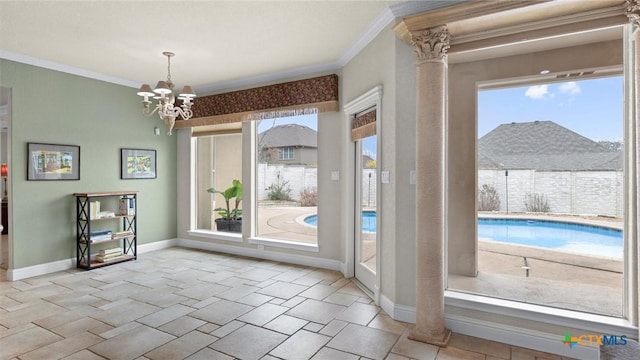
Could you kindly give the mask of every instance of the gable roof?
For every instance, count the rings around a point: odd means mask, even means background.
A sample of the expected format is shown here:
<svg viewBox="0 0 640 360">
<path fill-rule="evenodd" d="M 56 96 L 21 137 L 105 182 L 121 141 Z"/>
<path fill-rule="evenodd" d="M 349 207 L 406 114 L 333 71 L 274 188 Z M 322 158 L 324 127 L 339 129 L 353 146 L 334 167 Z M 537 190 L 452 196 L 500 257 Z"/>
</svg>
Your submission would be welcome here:
<svg viewBox="0 0 640 360">
<path fill-rule="evenodd" d="M 297 124 L 287 124 L 283 125 L 278 125 L 266 130 L 258 135 L 258 142 L 265 148 L 294 147 L 300 147 L 317 148 L 317 131 L 305 126 Z"/>
<path fill-rule="evenodd" d="M 478 167 L 484 169 L 499 169 L 503 168 L 514 169 L 559 170 L 621 170 L 623 163 L 623 152 L 613 152 L 596 142 L 551 121 L 535 121 L 520 123 L 502 124 L 478 140 Z"/>
</svg>

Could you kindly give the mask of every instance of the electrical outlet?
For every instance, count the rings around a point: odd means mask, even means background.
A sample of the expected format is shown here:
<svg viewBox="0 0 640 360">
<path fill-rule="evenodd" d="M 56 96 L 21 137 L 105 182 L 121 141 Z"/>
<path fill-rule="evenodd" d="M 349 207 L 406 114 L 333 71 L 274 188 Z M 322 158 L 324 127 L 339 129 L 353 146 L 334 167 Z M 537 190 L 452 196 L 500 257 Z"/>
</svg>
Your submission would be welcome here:
<svg viewBox="0 0 640 360">
<path fill-rule="evenodd" d="M 388 171 L 381 171 L 380 176 L 381 174 L 381 183 L 386 184 L 390 183 L 390 172 Z"/>
</svg>

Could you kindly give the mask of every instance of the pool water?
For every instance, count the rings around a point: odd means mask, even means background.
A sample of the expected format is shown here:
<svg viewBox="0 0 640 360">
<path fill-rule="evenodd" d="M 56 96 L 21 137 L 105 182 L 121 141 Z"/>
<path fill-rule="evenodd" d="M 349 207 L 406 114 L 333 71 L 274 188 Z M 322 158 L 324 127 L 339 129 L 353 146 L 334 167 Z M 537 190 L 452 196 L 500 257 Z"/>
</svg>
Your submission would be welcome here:
<svg viewBox="0 0 640 360">
<path fill-rule="evenodd" d="M 376 213 L 375 211 L 362 211 L 362 231 L 369 232 L 376 232 L 377 228 Z M 313 226 L 317 226 L 317 215 L 311 215 L 304 219 L 305 223 Z"/>
<path fill-rule="evenodd" d="M 576 253 L 584 255 L 612 257 L 621 259 L 623 255 L 623 244 L 622 231 L 603 227 L 544 220 L 500 219 L 478 219 L 478 235 L 479 239 L 545 248 Z M 362 231 L 369 232 L 376 232 L 376 211 L 362 211 Z M 304 222 L 310 225 L 317 226 L 317 214 L 305 218 Z"/>
<path fill-rule="evenodd" d="M 376 232 L 377 228 L 377 219 L 376 212 L 374 211 L 363 211 L 362 214 L 362 231 L 369 232 Z"/>
<path fill-rule="evenodd" d="M 623 246 L 622 231 L 602 227 L 567 223 L 551 221 L 507 219 L 478 219 L 478 238 L 481 239 L 567 251 L 581 254 L 611 257 L 621 259 L 623 255 Z"/>
</svg>

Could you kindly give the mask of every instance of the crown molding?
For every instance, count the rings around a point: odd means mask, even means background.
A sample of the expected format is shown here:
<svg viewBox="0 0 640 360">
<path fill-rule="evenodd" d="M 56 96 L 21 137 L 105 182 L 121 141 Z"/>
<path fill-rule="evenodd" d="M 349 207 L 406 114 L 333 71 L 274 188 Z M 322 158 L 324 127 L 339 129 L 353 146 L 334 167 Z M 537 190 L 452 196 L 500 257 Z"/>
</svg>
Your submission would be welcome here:
<svg viewBox="0 0 640 360">
<path fill-rule="evenodd" d="M 372 23 L 369 27 L 350 47 L 340 58 L 337 62 L 339 67 L 343 67 L 361 51 L 373 40 L 388 26 L 394 22 L 399 18 L 433 10 L 440 8 L 451 6 L 466 2 L 470 0 L 442 0 L 438 1 L 407 1 L 392 5 L 385 9 Z"/>
<path fill-rule="evenodd" d="M 94 72 L 71 66 L 50 61 L 24 55 L 3 50 L 0 50 L 0 58 L 29 65 L 31 65 L 43 68 L 80 76 L 88 78 L 125 86 L 137 88 L 142 84 L 134 81 L 119 78 L 100 73 Z"/>
<path fill-rule="evenodd" d="M 468 2 L 472 0 L 437 0 L 433 1 L 409 1 L 403 2 L 389 6 L 389 10 L 392 12 L 394 17 L 399 18 L 433 10 L 440 8 L 448 7 L 462 3 Z"/>
<path fill-rule="evenodd" d="M 399 18 L 433 10 L 448 7 L 469 1 L 471 0 L 439 0 L 435 1 L 406 1 L 391 5 L 384 10 L 380 15 L 376 17 L 369 27 L 344 53 L 338 60 L 331 62 L 302 67 L 224 82 L 216 83 L 195 88 L 198 93 L 207 94 L 233 89 L 243 88 L 259 84 L 270 83 L 284 79 L 300 77 L 319 73 L 335 71 L 343 67 L 350 61 L 372 41 L 386 28 L 391 25 Z M 119 78 L 71 66 L 7 51 L 0 50 L 0 58 L 25 64 L 62 72 L 134 88 L 140 88 L 140 82 Z"/>
</svg>

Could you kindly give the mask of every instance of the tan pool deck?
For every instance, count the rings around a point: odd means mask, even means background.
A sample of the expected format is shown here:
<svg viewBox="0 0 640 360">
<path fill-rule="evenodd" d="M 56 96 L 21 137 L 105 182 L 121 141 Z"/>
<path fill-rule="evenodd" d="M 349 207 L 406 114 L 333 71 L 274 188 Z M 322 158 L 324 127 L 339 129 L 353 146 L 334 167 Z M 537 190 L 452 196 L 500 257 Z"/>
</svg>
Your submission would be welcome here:
<svg viewBox="0 0 640 360">
<path fill-rule="evenodd" d="M 603 257 L 588 256 L 546 249 L 480 240 L 478 244 L 478 273 L 476 277 L 448 275 L 448 289 L 537 304 L 542 304 L 567 309 L 617 316 L 622 316 L 623 304 L 623 260 Z M 259 208 L 259 233 L 261 237 L 289 240 L 315 244 L 317 229 L 304 223 L 304 218 L 317 213 L 317 207 L 273 206 L 265 206 Z M 580 223 L 622 229 L 623 224 L 621 219 L 607 217 L 520 213 L 480 213 L 479 217 L 538 219 Z M 375 234 L 366 234 L 363 238 L 363 259 L 368 266 L 375 269 Z M 528 277 L 525 267 L 524 257 L 529 268 Z"/>
</svg>

